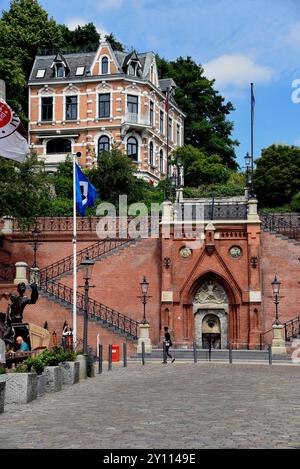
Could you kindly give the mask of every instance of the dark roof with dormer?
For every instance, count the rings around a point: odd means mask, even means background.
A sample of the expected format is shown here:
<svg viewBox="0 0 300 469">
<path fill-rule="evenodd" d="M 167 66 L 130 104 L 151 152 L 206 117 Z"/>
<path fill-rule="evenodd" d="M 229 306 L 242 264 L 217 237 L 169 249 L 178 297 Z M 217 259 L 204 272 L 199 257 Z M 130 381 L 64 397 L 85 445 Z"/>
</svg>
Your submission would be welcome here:
<svg viewBox="0 0 300 469">
<path fill-rule="evenodd" d="M 42 55 L 36 56 L 29 79 L 29 84 L 41 84 L 50 82 L 55 79 L 54 72 L 52 65 L 60 62 L 66 64 L 66 72 L 64 77 L 59 77 L 58 81 L 67 83 L 82 79 L 94 79 L 96 75 L 91 76 L 90 71 L 97 53 L 97 51 L 93 52 L 87 52 L 66 54 L 58 53 L 50 55 Z M 141 67 L 138 78 L 143 79 L 147 79 L 149 68 L 155 57 L 155 52 L 138 53 L 135 51 L 128 52 L 116 51 L 112 51 L 118 66 L 119 71 L 117 72 L 123 75 L 127 75 L 127 70 L 130 60 L 138 61 Z M 163 79 L 159 81 L 159 89 L 165 94 L 168 88 L 177 88 L 173 79 Z M 76 71 L 79 67 L 84 67 L 84 71 L 83 75 L 76 75 Z M 38 70 L 45 70 L 44 76 L 40 78 L 36 78 Z M 170 99 L 176 104 L 172 97 Z"/>
</svg>

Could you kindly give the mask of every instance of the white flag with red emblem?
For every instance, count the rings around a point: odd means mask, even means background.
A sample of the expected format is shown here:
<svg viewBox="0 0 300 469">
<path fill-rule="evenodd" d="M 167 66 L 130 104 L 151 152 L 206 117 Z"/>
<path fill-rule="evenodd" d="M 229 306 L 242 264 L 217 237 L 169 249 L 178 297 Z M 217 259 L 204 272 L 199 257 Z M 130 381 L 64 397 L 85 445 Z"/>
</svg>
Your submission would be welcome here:
<svg viewBox="0 0 300 469">
<path fill-rule="evenodd" d="M 19 118 L 16 114 L 7 104 L 4 100 L 0 99 L 0 156 L 20 162 L 23 162 L 29 152 L 29 146 L 27 141 L 25 137 L 24 129 L 21 122 Z"/>
</svg>

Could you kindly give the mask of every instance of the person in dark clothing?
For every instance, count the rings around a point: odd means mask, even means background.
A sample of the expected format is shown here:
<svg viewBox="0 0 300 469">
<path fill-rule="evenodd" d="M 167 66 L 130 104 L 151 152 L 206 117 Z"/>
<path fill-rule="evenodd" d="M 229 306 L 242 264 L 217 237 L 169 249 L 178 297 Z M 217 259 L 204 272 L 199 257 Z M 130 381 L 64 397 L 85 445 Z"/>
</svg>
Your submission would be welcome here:
<svg viewBox="0 0 300 469">
<path fill-rule="evenodd" d="M 169 348 L 173 345 L 171 339 L 170 334 L 168 331 L 168 327 L 166 326 L 165 325 L 164 330 L 165 330 L 164 343 L 166 350 L 166 356 L 163 363 L 167 363 L 167 357 L 171 358 L 171 362 L 172 364 L 175 360 L 169 352 Z"/>
</svg>

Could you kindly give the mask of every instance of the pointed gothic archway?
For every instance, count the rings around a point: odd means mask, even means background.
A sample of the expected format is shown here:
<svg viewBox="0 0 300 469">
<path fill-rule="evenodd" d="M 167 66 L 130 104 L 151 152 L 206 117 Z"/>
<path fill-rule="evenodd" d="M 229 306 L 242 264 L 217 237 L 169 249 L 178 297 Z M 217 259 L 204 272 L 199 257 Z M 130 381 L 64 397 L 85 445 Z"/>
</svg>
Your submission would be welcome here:
<svg viewBox="0 0 300 469">
<path fill-rule="evenodd" d="M 195 340 L 199 348 L 208 348 L 209 344 L 214 348 L 227 348 L 228 340 L 228 315 L 229 307 L 227 294 L 223 286 L 216 279 L 208 279 L 201 283 L 196 291 L 193 300 L 193 310 L 195 321 Z"/>
</svg>

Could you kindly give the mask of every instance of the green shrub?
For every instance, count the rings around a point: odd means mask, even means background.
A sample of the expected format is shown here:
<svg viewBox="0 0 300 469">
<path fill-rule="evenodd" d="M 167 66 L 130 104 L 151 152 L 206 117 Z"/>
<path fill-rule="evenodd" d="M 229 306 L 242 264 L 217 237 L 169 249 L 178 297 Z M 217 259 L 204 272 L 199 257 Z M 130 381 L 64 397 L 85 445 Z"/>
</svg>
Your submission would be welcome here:
<svg viewBox="0 0 300 469">
<path fill-rule="evenodd" d="M 44 364 L 39 355 L 35 357 L 29 357 L 24 363 L 27 367 L 28 371 L 34 371 L 39 375 L 43 373 L 45 365 Z"/>
<path fill-rule="evenodd" d="M 7 373 L 6 372 L 6 368 L 1 366 L 0 367 L 0 375 L 3 374 Z"/>
<path fill-rule="evenodd" d="M 56 366 L 60 363 L 60 359 L 59 355 L 54 353 L 51 351 L 47 349 L 46 348 L 39 356 L 39 357 L 42 362 L 44 366 Z"/>
<path fill-rule="evenodd" d="M 300 192 L 299 192 L 293 196 L 290 206 L 292 211 L 296 212 L 300 212 Z"/>
<path fill-rule="evenodd" d="M 11 372 L 14 373 L 28 373 L 28 369 L 26 365 L 23 363 L 16 366 L 16 367 L 11 369 Z"/>
</svg>

